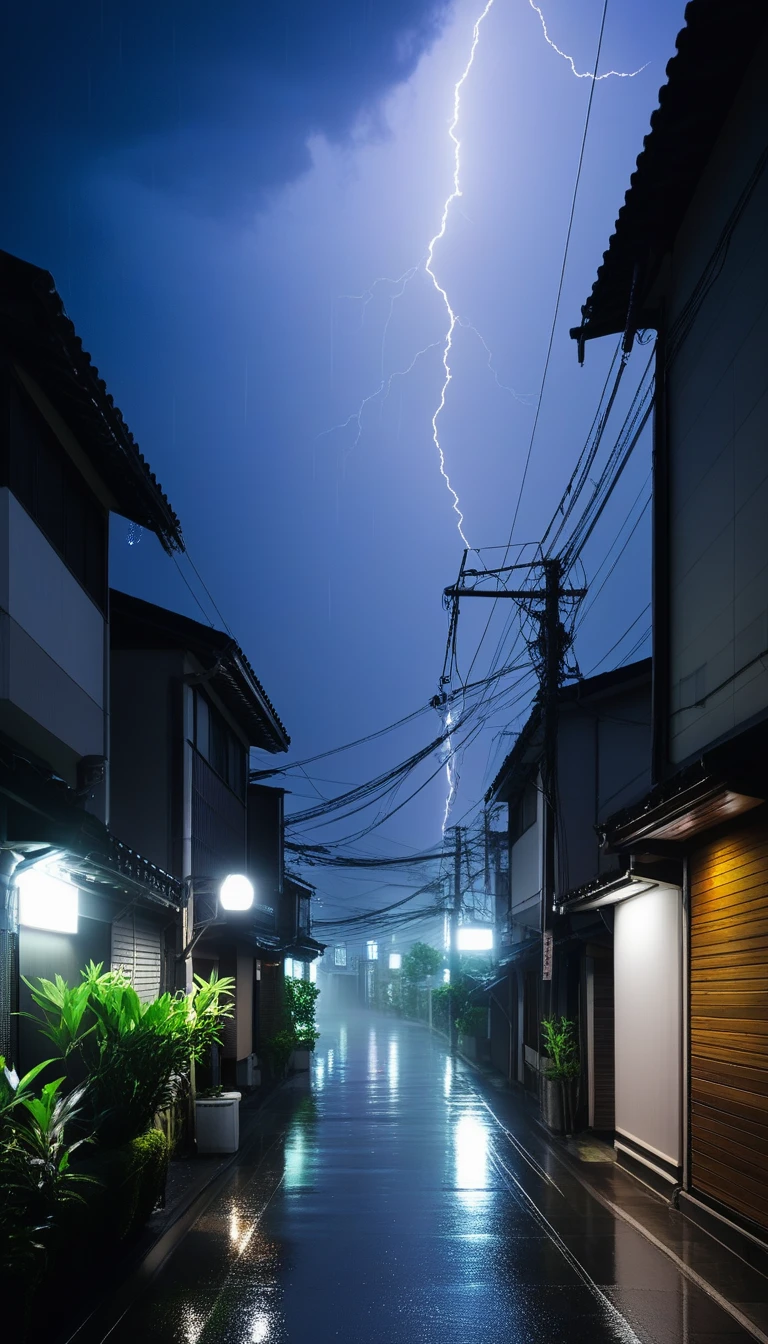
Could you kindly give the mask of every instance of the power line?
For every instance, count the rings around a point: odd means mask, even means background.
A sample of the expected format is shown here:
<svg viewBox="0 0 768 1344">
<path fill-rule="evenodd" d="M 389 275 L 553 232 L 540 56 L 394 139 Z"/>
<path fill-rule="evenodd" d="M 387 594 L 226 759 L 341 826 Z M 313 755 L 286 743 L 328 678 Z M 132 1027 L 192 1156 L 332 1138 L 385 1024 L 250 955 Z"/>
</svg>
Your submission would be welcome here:
<svg viewBox="0 0 768 1344">
<path fill-rule="evenodd" d="M 541 387 L 526 457 L 523 474 L 510 532 L 510 543 L 513 534 L 519 512 L 536 435 L 553 346 L 562 293 L 577 199 L 583 164 L 592 106 L 597 79 L 593 78 L 590 82 L 590 89 L 567 230 L 554 311 L 550 332 Z M 607 12 L 608 0 L 604 1 L 594 67 L 595 77 L 598 70 Z"/>
</svg>

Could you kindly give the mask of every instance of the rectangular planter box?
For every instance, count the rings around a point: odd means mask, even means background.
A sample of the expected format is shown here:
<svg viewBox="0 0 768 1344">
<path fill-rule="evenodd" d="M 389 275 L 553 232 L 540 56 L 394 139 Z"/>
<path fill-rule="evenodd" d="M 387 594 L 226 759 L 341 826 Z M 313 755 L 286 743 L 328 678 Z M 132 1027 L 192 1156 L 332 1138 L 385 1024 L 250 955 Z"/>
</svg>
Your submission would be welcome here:
<svg viewBox="0 0 768 1344">
<path fill-rule="evenodd" d="M 308 1049 L 294 1049 L 290 1058 L 290 1070 L 293 1072 L 309 1071 L 312 1052 Z"/>
<path fill-rule="evenodd" d="M 195 1104 L 196 1137 L 198 1154 L 212 1154 L 233 1153 L 237 1151 L 239 1146 L 239 1104 L 242 1095 L 238 1092 L 227 1092 L 216 1098 L 198 1099 Z"/>
</svg>

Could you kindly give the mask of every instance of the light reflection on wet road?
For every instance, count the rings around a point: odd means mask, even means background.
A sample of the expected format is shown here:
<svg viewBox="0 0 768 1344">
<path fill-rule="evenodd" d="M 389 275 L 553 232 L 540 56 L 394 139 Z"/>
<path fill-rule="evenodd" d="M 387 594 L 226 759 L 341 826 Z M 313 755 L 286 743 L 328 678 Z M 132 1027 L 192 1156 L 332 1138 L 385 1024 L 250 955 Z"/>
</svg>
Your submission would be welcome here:
<svg viewBox="0 0 768 1344">
<path fill-rule="evenodd" d="M 246 1150 L 232 1175 L 165 1264 L 156 1279 L 107 1337 L 111 1344 L 303 1344 L 336 1340 L 359 1344 L 676 1344 L 736 1344 L 751 1338 L 638 1233 L 611 1215 L 558 1167 L 550 1170 L 510 1140 L 472 1083 L 472 1075 L 420 1026 L 352 1012 L 342 1021 L 323 1021 L 310 1085 L 306 1076 L 278 1092 L 261 1114 L 262 1140 Z"/>
</svg>

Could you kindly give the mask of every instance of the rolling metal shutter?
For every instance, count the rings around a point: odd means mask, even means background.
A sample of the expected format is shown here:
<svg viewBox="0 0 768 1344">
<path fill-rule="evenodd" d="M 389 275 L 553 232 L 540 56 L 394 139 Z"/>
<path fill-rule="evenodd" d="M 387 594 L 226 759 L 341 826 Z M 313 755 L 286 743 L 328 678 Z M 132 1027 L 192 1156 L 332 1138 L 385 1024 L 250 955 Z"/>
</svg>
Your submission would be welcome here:
<svg viewBox="0 0 768 1344">
<path fill-rule="evenodd" d="M 764 819 L 733 829 L 729 835 L 696 849 L 691 858 L 690 1090 L 691 1096 L 691 1180 L 693 1188 L 768 1229 L 768 823 Z"/>
<path fill-rule="evenodd" d="M 149 1001 L 157 997 L 161 991 L 163 951 L 161 929 L 150 921 L 132 913 L 112 923 L 112 943 L 111 962 L 113 970 L 122 968 L 128 976 L 142 1001 Z"/>
</svg>

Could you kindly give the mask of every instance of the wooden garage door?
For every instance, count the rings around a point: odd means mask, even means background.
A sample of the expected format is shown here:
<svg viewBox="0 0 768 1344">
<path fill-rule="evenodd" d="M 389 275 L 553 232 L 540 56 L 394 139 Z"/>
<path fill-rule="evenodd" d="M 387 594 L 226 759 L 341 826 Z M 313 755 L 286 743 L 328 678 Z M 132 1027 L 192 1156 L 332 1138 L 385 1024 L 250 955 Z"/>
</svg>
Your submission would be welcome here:
<svg viewBox="0 0 768 1344">
<path fill-rule="evenodd" d="M 691 1055 L 691 1178 L 693 1187 L 768 1229 L 768 823 L 762 808 L 759 821 L 750 820 L 732 833 L 697 850 L 691 860 L 691 968 L 690 991 Z"/>
</svg>

